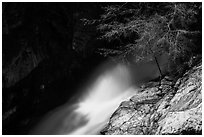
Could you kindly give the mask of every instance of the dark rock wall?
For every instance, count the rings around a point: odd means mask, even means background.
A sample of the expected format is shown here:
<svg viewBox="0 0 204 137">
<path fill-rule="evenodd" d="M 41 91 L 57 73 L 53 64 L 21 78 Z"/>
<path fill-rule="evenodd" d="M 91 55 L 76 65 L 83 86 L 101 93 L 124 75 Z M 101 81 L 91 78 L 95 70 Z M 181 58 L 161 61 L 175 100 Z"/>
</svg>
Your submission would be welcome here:
<svg viewBox="0 0 204 137">
<path fill-rule="evenodd" d="M 84 27 L 80 19 L 86 17 L 92 18 L 99 13 L 93 11 L 97 8 L 96 4 L 78 3 L 3 3 L 3 62 L 2 60 L 3 68 L 3 89 L 2 94 L 3 112 L 2 116 L 3 124 L 3 134 L 28 134 L 30 128 L 34 125 L 49 111 L 66 102 L 75 94 L 77 89 L 87 76 L 91 74 L 95 67 L 102 62 L 104 58 L 94 53 L 94 49 L 101 43 L 95 40 L 96 31 L 91 27 Z"/>
</svg>

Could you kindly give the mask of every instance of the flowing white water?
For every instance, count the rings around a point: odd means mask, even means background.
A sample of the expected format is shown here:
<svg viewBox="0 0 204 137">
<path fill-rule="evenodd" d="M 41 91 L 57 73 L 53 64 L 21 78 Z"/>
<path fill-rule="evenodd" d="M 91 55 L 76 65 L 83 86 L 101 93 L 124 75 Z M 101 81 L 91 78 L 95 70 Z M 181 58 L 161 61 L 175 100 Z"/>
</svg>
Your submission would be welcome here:
<svg viewBox="0 0 204 137">
<path fill-rule="evenodd" d="M 120 64 L 116 66 L 116 67 L 102 75 L 97 80 L 89 90 L 88 88 L 88 92 L 87 94 L 81 102 L 79 102 L 78 107 L 75 111 L 76 113 L 87 116 L 88 121 L 84 126 L 79 128 L 69 134 L 97 134 L 104 126 L 111 115 L 121 102 L 122 101 L 126 100 L 134 94 L 134 90 L 130 88 L 131 84 L 131 77 L 129 72 L 127 68 Z"/>
<path fill-rule="evenodd" d="M 70 105 L 68 104 L 56 110 L 43 122 L 38 126 L 37 130 L 35 130 L 34 134 L 76 134 L 80 135 L 91 134 L 99 134 L 101 129 L 107 124 L 108 120 L 113 112 L 115 111 L 121 102 L 127 100 L 137 92 L 134 88 L 131 88 L 132 81 L 131 79 L 131 75 L 128 69 L 125 65 L 119 64 L 109 70 L 104 71 L 96 77 L 93 82 L 84 89 L 86 93 L 79 97 L 80 101 L 73 105 L 75 109 L 70 109 Z"/>
</svg>

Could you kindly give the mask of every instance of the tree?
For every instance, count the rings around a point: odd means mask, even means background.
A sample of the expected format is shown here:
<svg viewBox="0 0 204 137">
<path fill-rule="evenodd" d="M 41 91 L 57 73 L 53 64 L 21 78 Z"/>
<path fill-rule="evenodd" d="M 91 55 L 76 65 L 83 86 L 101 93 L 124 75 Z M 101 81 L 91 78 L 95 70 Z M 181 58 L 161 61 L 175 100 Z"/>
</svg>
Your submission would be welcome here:
<svg viewBox="0 0 204 137">
<path fill-rule="evenodd" d="M 102 54 L 111 56 L 112 55 L 118 55 L 121 59 L 126 60 L 130 56 L 134 56 L 137 62 L 141 61 L 154 60 L 157 64 L 161 77 L 162 75 L 161 70 L 156 57 L 164 52 L 168 53 L 171 58 L 171 60 L 175 61 L 179 59 L 183 59 L 190 58 L 192 54 L 192 49 L 199 45 L 194 44 L 191 37 L 200 34 L 200 29 L 193 27 L 198 21 L 199 12 L 201 12 L 201 3 L 119 3 L 117 4 L 111 4 L 103 8 L 104 12 L 98 20 L 85 20 L 88 24 L 94 23 L 98 23 L 97 27 L 101 34 L 100 39 L 104 39 L 110 42 L 119 42 L 118 46 L 113 48 L 107 49 L 108 48 L 99 49 Z"/>
</svg>

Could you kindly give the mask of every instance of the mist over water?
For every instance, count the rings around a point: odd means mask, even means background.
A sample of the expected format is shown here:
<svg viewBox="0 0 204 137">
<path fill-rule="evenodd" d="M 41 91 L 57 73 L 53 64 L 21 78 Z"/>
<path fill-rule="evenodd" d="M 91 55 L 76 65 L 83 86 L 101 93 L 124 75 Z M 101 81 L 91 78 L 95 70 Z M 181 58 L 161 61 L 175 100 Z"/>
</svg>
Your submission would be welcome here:
<svg viewBox="0 0 204 137">
<path fill-rule="evenodd" d="M 78 101 L 73 104 L 66 104 L 62 106 L 47 114 L 43 121 L 30 133 L 33 134 L 75 134 L 79 135 L 92 134 L 99 134 L 102 129 L 108 121 L 112 113 L 115 111 L 122 101 L 128 100 L 131 96 L 135 94 L 136 90 L 132 86 L 132 81 L 131 74 L 129 70 L 125 65 L 121 64 L 116 64 L 116 65 L 105 70 L 101 70 L 100 73 L 95 75 L 92 79 L 84 88 L 80 88 L 83 92 L 79 97 Z"/>
<path fill-rule="evenodd" d="M 79 87 L 79 93 L 74 98 L 73 103 L 68 102 L 62 106 L 52 111 L 46 115 L 43 119 L 31 132 L 31 134 L 75 134 L 79 135 L 92 134 L 100 134 L 100 132 L 107 123 L 113 112 L 117 109 L 121 102 L 127 100 L 134 95 L 137 94 L 137 89 L 136 85 L 139 86 L 143 82 L 157 78 L 160 76 L 158 68 L 154 60 L 146 63 L 141 63 L 138 65 L 131 64 L 127 65 L 119 63 L 107 62 L 99 67 L 99 69 L 92 73 L 94 74 L 88 78 L 86 82 L 83 86 Z M 164 54 L 157 57 L 159 65 L 163 74 L 167 71 L 168 55 Z"/>
</svg>

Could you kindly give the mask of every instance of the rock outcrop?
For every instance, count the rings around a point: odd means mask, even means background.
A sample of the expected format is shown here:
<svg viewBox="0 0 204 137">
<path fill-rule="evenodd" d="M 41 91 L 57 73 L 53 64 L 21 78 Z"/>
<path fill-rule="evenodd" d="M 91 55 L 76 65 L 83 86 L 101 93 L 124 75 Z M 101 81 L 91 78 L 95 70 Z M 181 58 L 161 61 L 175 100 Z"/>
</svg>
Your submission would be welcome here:
<svg viewBox="0 0 204 137">
<path fill-rule="evenodd" d="M 110 135 L 122 134 L 123 135 L 158 135 L 181 134 L 202 134 L 202 92 L 201 94 L 202 82 L 201 74 L 202 72 L 202 66 L 203 65 L 199 64 L 184 74 L 181 78 L 174 82 L 173 80 L 168 77 L 162 79 L 161 83 L 155 82 L 151 82 L 142 87 L 140 91 L 134 96 L 130 100 L 122 102 L 119 107 L 112 115 L 107 125 L 101 132 L 101 134 Z"/>
</svg>

